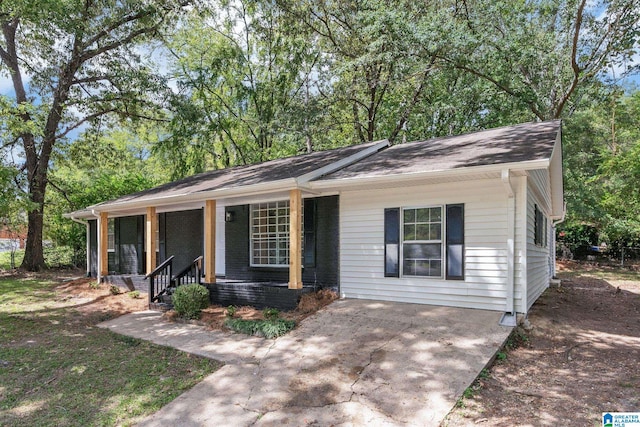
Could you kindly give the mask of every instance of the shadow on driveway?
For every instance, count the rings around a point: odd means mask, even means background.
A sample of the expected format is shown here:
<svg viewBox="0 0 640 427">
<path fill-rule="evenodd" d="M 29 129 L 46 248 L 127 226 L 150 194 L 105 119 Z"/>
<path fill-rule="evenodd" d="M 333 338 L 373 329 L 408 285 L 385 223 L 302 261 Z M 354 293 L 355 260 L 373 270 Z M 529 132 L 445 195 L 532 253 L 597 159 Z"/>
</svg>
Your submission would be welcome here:
<svg viewBox="0 0 640 427">
<path fill-rule="evenodd" d="M 135 313 L 100 325 L 115 331 L 223 361 L 227 364 L 140 424 L 144 426 L 179 425 L 183 426 L 256 425 L 361 425 L 437 425 L 446 416 L 457 400 L 504 343 L 512 328 L 498 326 L 501 313 L 478 310 L 362 300 L 339 300 L 303 321 L 300 326 L 286 336 L 273 340 L 205 330 L 196 326 L 163 322 L 158 314 L 151 312 Z"/>
</svg>

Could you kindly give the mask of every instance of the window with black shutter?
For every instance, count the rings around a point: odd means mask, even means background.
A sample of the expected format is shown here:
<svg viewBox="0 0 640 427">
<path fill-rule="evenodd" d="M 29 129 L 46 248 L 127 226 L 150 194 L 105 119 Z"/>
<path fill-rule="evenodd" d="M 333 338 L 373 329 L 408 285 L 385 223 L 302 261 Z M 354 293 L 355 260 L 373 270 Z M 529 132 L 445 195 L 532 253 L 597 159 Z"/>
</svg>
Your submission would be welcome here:
<svg viewBox="0 0 640 427">
<path fill-rule="evenodd" d="M 437 277 L 445 276 L 446 280 L 464 280 L 464 204 L 452 204 L 446 206 L 444 219 L 442 206 L 437 206 L 414 208 L 389 208 L 384 210 L 384 241 L 385 261 L 384 272 L 386 277 L 414 276 Z M 443 218 L 447 227 L 443 231 Z M 443 244 L 444 252 L 445 259 L 443 259 Z"/>
<path fill-rule="evenodd" d="M 400 208 L 390 208 L 384 210 L 384 230 L 385 252 L 385 277 L 399 277 L 400 273 L 399 264 L 400 238 Z"/>
<path fill-rule="evenodd" d="M 464 280 L 464 204 L 453 204 L 446 206 L 446 278 L 448 280 Z"/>
<path fill-rule="evenodd" d="M 544 216 L 543 212 L 539 209 L 537 205 L 534 205 L 534 244 L 538 246 L 545 247 L 546 245 L 546 219 Z"/>
</svg>

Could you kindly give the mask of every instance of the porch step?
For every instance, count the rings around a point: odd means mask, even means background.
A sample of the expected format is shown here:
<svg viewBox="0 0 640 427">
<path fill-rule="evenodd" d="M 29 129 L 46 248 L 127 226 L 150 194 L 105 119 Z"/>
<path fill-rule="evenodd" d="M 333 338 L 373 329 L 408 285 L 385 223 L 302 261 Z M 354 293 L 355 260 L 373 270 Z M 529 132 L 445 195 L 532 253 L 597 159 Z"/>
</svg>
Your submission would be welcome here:
<svg viewBox="0 0 640 427">
<path fill-rule="evenodd" d="M 149 310 L 164 312 L 166 312 L 172 309 L 173 309 L 173 304 L 170 304 L 162 302 L 154 302 L 149 304 Z"/>
</svg>

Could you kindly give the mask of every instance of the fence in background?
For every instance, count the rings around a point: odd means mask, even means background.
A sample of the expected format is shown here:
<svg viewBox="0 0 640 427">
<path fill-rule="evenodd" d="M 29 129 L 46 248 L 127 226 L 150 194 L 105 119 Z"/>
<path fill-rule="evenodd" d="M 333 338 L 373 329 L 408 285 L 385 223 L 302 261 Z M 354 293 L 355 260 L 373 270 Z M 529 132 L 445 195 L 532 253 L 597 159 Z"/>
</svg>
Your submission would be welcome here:
<svg viewBox="0 0 640 427">
<path fill-rule="evenodd" d="M 625 266 L 625 264 L 635 264 L 640 262 L 640 247 L 621 247 L 620 266 Z"/>
</svg>

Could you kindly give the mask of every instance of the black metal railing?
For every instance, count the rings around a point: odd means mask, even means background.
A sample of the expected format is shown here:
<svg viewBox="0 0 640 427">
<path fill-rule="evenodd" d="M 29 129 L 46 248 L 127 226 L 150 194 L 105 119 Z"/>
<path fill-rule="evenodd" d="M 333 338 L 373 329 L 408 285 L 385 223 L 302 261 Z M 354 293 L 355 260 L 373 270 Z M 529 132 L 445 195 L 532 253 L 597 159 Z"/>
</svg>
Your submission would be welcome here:
<svg viewBox="0 0 640 427">
<path fill-rule="evenodd" d="M 172 280 L 172 265 L 174 257 L 173 255 L 163 262 L 150 273 L 145 276 L 145 279 L 149 278 L 149 302 L 152 303 L 158 300 L 161 295 L 166 294 L 168 289 L 173 285 Z"/>
<path fill-rule="evenodd" d="M 202 276 L 203 272 L 202 268 L 203 256 L 199 256 L 188 266 L 174 276 L 173 275 L 172 281 L 173 285 L 177 287 L 183 285 L 193 283 L 202 284 Z"/>
</svg>

